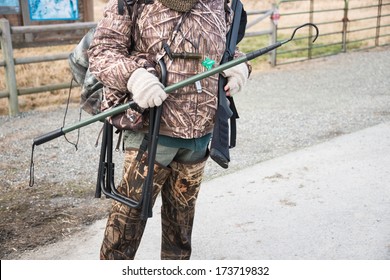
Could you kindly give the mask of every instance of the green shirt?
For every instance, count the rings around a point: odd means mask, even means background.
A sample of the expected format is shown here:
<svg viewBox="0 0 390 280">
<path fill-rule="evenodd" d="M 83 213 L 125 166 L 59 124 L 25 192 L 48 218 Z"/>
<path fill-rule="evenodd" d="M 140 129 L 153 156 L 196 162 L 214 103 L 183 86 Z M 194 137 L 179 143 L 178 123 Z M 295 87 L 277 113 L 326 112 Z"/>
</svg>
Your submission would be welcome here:
<svg viewBox="0 0 390 280">
<path fill-rule="evenodd" d="M 203 150 L 205 146 L 207 146 L 211 138 L 211 133 L 203 136 L 199 138 L 186 139 L 170 137 L 169 136 L 161 135 L 159 137 L 158 143 L 164 146 L 176 148 L 184 148 L 195 151 Z"/>
</svg>

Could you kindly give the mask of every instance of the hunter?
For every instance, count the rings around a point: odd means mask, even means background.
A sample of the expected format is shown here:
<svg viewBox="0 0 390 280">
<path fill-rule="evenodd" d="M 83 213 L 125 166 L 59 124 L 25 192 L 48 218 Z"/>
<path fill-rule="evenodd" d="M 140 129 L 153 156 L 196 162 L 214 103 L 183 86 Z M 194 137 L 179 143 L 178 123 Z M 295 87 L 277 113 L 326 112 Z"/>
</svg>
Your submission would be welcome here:
<svg viewBox="0 0 390 280">
<path fill-rule="evenodd" d="M 140 147 L 148 130 L 147 112 L 149 108 L 162 105 L 162 115 L 154 171 L 152 204 L 160 192 L 162 201 L 161 213 L 162 229 L 161 259 L 189 259 L 191 255 L 191 240 L 195 211 L 195 206 L 209 153 L 209 143 L 212 136 L 218 102 L 218 74 L 166 94 L 163 87 L 176 83 L 206 70 L 203 62 L 219 64 L 226 48 L 226 36 L 231 25 L 233 13 L 227 0 L 135 0 L 131 1 L 109 0 L 105 8 L 103 18 L 98 22 L 93 40 L 88 52 L 90 70 L 104 86 L 102 107 L 103 111 L 133 99 L 140 106 L 138 127 L 124 131 L 125 158 L 123 177 L 118 188 L 121 193 L 129 197 L 139 199 L 141 195 L 142 185 L 147 172 L 146 160 L 148 152 L 140 154 Z M 140 217 L 141 210 L 114 201 L 109 214 L 100 253 L 100 259 L 134 259 L 147 222 Z M 248 63 L 242 63 L 222 72 L 228 81 L 225 87 L 226 95 L 233 95 L 242 90 L 252 70 Z M 167 84 L 160 83 L 161 70 L 158 63 L 161 59 L 167 67 Z M 125 126 L 127 122 L 134 122 L 134 115 L 129 116 L 125 113 L 120 119 L 120 123 Z M 243 55 L 237 48 L 235 56 Z"/>
</svg>

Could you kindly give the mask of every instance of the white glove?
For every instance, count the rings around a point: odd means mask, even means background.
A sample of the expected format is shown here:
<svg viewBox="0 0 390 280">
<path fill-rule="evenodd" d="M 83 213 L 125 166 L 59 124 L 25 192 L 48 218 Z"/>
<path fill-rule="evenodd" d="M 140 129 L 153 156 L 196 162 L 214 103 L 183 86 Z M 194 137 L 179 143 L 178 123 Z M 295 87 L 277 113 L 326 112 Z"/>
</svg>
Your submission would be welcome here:
<svg viewBox="0 0 390 280">
<path fill-rule="evenodd" d="M 240 92 L 248 80 L 249 72 L 247 65 L 245 63 L 241 63 L 231 68 L 227 69 L 222 72 L 222 75 L 226 77 L 228 81 L 224 89 L 227 93 L 228 96 L 232 96 L 237 93 Z"/>
<path fill-rule="evenodd" d="M 156 76 L 152 74 L 143 68 L 137 68 L 130 77 L 127 84 L 127 89 L 132 93 L 132 97 L 135 103 L 136 103 L 142 108 L 147 108 L 156 106 L 160 106 L 167 97 L 163 84 L 159 80 Z"/>
</svg>

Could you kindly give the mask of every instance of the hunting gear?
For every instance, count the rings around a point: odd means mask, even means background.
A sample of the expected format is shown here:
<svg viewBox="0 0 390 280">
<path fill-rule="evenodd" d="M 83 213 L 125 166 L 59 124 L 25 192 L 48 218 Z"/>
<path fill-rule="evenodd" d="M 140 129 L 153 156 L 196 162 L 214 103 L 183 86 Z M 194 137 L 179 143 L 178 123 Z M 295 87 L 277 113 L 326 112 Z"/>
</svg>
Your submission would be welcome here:
<svg viewBox="0 0 390 280">
<path fill-rule="evenodd" d="M 294 39 L 287 40 L 245 55 L 235 50 L 233 59 L 219 65 L 226 48 L 226 34 L 230 29 L 232 10 L 226 10 L 225 0 L 209 0 L 187 1 L 185 5 L 181 5 L 183 1 L 132 1 L 132 9 L 121 9 L 121 0 L 110 0 L 105 10 L 103 19 L 99 22 L 88 50 L 89 65 L 88 70 L 102 85 L 102 95 L 101 112 L 80 123 L 53 131 L 34 139 L 33 147 L 44 143 L 95 121 L 104 120 L 105 124 L 99 169 L 97 196 L 102 192 L 114 199 L 108 219 L 100 253 L 101 259 L 134 259 L 153 205 L 159 192 L 162 198 L 161 218 L 162 226 L 161 259 L 189 259 L 191 255 L 191 240 L 196 202 L 206 162 L 209 156 L 209 142 L 216 137 L 213 132 L 217 115 L 219 78 L 217 74 L 224 73 L 228 83 L 222 86 L 233 95 L 244 86 L 251 70 L 246 62 Z M 113 185 L 112 136 L 115 116 L 121 116 L 120 125 L 122 130 L 131 119 L 126 116 L 128 109 L 137 112 L 142 116 L 142 123 L 136 129 L 124 130 L 125 161 L 122 180 L 117 188 Z M 132 15 L 138 10 L 136 20 Z"/>
</svg>

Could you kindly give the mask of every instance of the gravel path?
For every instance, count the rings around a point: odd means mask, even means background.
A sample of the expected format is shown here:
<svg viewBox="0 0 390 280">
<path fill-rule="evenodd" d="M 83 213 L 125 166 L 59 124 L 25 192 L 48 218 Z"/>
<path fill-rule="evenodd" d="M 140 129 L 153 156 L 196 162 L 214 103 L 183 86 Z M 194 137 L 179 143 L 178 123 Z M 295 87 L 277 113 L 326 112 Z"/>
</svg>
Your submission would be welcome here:
<svg viewBox="0 0 390 280">
<path fill-rule="evenodd" d="M 298 149 L 322 142 L 336 136 L 352 132 L 390 120 L 390 47 L 385 47 L 374 51 L 349 53 L 311 61 L 278 67 L 269 71 L 254 72 L 245 90 L 235 98 L 239 113 L 237 147 L 231 150 L 231 161 L 229 169 L 225 170 L 210 160 L 206 172 L 206 180 L 236 171 L 259 162 L 279 156 Z M 1 153 L 0 174 L 2 188 L 14 185 L 27 186 L 29 181 L 29 168 L 32 139 L 42 134 L 62 126 L 64 107 L 29 112 L 13 118 L 0 116 L 0 137 L 2 144 Z M 41 181 L 64 184 L 68 181 L 78 180 L 95 185 L 99 147 L 94 147 L 101 124 L 93 124 L 81 130 L 78 151 L 62 137 L 37 147 L 35 151 L 35 183 L 38 188 Z M 75 123 L 78 117 L 78 109 L 74 106 L 68 111 L 67 124 Z M 118 169 L 120 174 L 122 152 L 115 153 Z M 75 141 L 77 134 L 73 132 L 68 135 L 69 140 Z"/>
<path fill-rule="evenodd" d="M 209 180 L 297 150 L 330 140 L 335 137 L 364 129 L 390 120 L 390 46 L 369 51 L 341 54 L 336 56 L 283 66 L 266 71 L 254 72 L 244 91 L 235 98 L 239 113 L 237 147 L 231 150 L 231 161 L 229 169 L 223 169 L 211 160 L 208 161 L 205 174 L 205 180 Z M 0 190 L 3 194 L 0 198 L 0 213 L 4 222 L 0 225 L 0 246 L 4 259 L 20 258 L 23 251 L 32 249 L 70 237 L 91 223 L 106 216 L 110 201 L 94 199 L 93 195 L 96 181 L 99 146 L 95 146 L 101 124 L 97 122 L 80 130 L 80 141 L 77 150 L 62 137 L 36 147 L 34 156 L 35 168 L 35 188 L 28 188 L 32 139 L 62 126 L 65 106 L 55 108 L 51 107 L 21 114 L 17 117 L 0 116 Z M 78 120 L 78 108 L 74 104 L 68 113 L 67 123 L 72 124 Z M 116 180 L 120 177 L 123 153 L 115 151 L 113 160 L 117 163 Z M 77 132 L 67 134 L 69 140 L 76 141 Z M 92 229 L 95 233 L 101 229 Z"/>
</svg>

